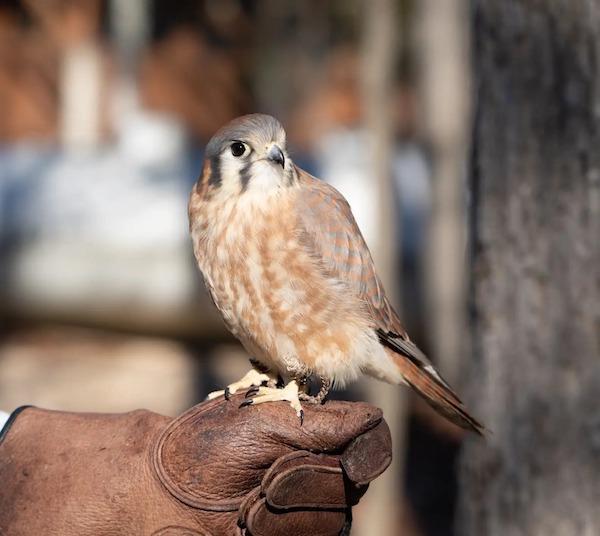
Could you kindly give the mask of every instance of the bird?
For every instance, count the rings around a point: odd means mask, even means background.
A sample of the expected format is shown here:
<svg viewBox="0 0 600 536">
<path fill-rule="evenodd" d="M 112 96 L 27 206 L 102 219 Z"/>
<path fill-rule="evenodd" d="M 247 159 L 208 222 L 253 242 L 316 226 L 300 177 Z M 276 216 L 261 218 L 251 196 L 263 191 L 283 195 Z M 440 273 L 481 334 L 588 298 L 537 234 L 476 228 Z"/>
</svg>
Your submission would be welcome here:
<svg viewBox="0 0 600 536">
<path fill-rule="evenodd" d="M 346 199 L 333 187 L 296 166 L 289 155 L 285 130 L 278 120 L 269 115 L 255 113 L 236 118 L 217 131 L 206 146 L 201 176 L 191 190 L 188 207 L 190 232 L 194 254 L 206 288 L 228 328 L 249 352 L 252 367 L 245 377 L 206 397 L 210 399 L 248 389 L 243 407 L 274 401 L 286 401 L 303 421 L 303 403 L 322 403 L 332 387 L 342 387 L 364 374 L 392 384 L 408 385 L 442 416 L 462 428 L 481 434 L 485 427 L 470 414 L 451 386 L 446 382 L 425 355 L 411 340 L 386 295 L 371 255 Z M 314 396 L 309 394 L 308 381 L 311 377 L 321 381 L 320 391 Z"/>
</svg>

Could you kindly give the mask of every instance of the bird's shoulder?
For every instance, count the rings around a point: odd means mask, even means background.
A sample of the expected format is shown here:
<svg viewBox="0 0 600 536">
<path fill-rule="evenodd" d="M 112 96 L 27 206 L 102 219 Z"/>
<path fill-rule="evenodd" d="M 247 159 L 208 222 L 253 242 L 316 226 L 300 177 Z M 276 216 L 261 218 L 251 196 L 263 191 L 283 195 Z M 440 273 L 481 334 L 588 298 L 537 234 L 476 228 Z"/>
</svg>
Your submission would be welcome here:
<svg viewBox="0 0 600 536">
<path fill-rule="evenodd" d="M 298 193 L 298 208 L 301 221 L 309 226 L 315 225 L 323 230 L 335 227 L 338 233 L 344 228 L 347 233 L 361 235 L 348 202 L 345 198 L 336 188 L 297 167 L 300 187 Z"/>
</svg>

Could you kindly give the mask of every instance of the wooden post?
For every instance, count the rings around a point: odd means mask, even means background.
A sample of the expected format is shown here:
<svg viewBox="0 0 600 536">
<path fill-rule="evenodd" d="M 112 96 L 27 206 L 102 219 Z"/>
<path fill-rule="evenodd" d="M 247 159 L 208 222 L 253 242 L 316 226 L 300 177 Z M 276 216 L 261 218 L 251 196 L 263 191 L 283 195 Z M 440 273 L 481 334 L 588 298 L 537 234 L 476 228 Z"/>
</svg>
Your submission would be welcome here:
<svg viewBox="0 0 600 536">
<path fill-rule="evenodd" d="M 466 244 L 465 230 L 466 222 L 466 187 L 464 178 L 471 123 L 470 110 L 471 87 L 469 54 L 470 18 L 469 3 L 462 0 L 420 0 L 417 5 L 419 83 L 425 140 L 431 150 L 432 164 L 432 206 L 427 243 L 426 263 L 427 301 L 426 312 L 427 326 L 431 343 L 431 357 L 451 384 L 457 386 L 465 337 L 465 287 L 464 283 Z"/>
<path fill-rule="evenodd" d="M 391 161 L 393 146 L 391 95 L 398 43 L 399 20 L 395 0 L 371 0 L 365 7 L 363 40 L 362 45 L 362 68 L 363 96 L 366 124 L 372 143 L 372 173 L 373 187 L 377 192 L 379 211 L 379 239 L 371 247 L 377 269 L 391 300 L 398 306 L 400 297 L 399 284 L 397 226 L 391 172 Z M 362 536 L 395 534 L 398 528 L 402 506 L 402 491 L 405 442 L 406 392 L 398 386 L 368 382 L 370 402 L 382 408 L 392 433 L 394 459 L 391 466 L 371 487 L 360 506 L 360 516 L 357 512 L 353 535 Z"/>
<path fill-rule="evenodd" d="M 60 76 L 60 139 L 64 147 L 68 149 L 94 149 L 99 145 L 101 138 L 101 99 L 102 77 L 102 62 L 99 48 L 96 43 L 88 40 L 69 46 L 62 56 Z"/>
</svg>

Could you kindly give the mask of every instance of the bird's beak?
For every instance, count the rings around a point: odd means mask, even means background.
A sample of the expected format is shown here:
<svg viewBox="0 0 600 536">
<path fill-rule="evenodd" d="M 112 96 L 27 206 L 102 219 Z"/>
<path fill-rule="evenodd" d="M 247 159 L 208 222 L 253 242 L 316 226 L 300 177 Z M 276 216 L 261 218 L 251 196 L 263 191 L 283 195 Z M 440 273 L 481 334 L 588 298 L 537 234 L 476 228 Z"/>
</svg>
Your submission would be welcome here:
<svg viewBox="0 0 600 536">
<path fill-rule="evenodd" d="M 279 164 L 283 168 L 285 165 L 285 160 L 284 155 L 281 149 L 277 144 L 273 144 L 268 151 L 266 159 Z"/>
</svg>

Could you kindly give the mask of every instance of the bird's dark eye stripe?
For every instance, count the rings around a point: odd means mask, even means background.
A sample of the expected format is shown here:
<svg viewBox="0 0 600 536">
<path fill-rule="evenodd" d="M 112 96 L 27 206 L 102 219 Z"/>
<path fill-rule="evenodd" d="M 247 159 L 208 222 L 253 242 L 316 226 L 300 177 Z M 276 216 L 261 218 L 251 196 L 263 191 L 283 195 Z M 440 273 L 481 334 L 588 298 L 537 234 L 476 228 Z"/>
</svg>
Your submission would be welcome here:
<svg viewBox="0 0 600 536">
<path fill-rule="evenodd" d="M 246 148 L 244 144 L 238 141 L 234 141 L 230 146 L 232 155 L 236 157 L 242 156 L 246 150 Z"/>
<path fill-rule="evenodd" d="M 241 192 L 242 191 L 243 192 L 247 190 L 250 180 L 250 173 L 251 165 L 252 165 L 249 161 L 240 171 Z"/>
<path fill-rule="evenodd" d="M 219 187 L 221 183 L 221 174 L 220 159 L 217 155 L 217 157 L 213 157 L 209 159 L 210 165 L 210 176 L 208 181 L 212 186 Z"/>
</svg>

